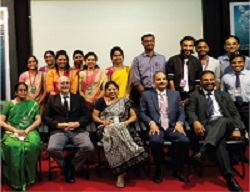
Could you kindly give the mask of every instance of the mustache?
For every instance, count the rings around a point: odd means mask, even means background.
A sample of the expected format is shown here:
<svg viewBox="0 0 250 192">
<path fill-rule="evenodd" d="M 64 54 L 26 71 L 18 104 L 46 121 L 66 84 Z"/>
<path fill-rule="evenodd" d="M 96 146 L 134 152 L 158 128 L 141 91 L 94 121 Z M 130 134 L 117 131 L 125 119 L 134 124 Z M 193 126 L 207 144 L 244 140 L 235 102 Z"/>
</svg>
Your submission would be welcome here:
<svg viewBox="0 0 250 192">
<path fill-rule="evenodd" d="M 189 52 L 191 53 L 189 54 L 194 54 L 194 51 L 192 50 L 181 50 L 181 54 L 183 54 L 188 51 Z"/>
<path fill-rule="evenodd" d="M 158 85 L 163 85 L 166 84 L 162 82 Z"/>
</svg>

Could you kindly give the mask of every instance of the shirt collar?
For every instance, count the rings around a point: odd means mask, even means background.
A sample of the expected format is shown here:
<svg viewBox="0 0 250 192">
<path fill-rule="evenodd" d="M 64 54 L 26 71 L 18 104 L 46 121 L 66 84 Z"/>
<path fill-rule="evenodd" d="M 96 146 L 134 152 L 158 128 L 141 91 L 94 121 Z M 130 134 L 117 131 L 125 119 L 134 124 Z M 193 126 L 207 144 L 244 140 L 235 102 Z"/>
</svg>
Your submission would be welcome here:
<svg viewBox="0 0 250 192">
<path fill-rule="evenodd" d="M 205 95 L 207 95 L 209 91 L 206 91 L 204 88 L 203 90 Z M 214 95 L 214 90 L 209 92 L 211 92 L 211 95 Z"/>
<path fill-rule="evenodd" d="M 161 92 L 157 89 L 156 88 L 157 95 L 167 95 L 167 89 L 166 89 L 162 92 Z"/>
<path fill-rule="evenodd" d="M 60 97 L 63 99 L 65 96 L 61 94 L 60 93 Z M 70 98 L 70 92 L 66 97 Z"/>
<path fill-rule="evenodd" d="M 143 52 L 142 55 L 145 57 L 149 55 L 145 53 L 147 52 Z M 155 50 L 153 56 L 155 56 L 159 54 L 157 53 L 156 54 Z"/>
</svg>

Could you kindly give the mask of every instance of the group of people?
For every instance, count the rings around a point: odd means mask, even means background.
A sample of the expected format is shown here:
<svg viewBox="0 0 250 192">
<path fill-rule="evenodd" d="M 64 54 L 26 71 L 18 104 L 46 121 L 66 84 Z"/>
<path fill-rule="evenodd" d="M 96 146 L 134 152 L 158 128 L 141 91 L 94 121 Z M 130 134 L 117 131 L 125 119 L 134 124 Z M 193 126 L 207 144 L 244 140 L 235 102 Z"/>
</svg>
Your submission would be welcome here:
<svg viewBox="0 0 250 192">
<path fill-rule="evenodd" d="M 45 52 L 44 58 L 47 65 L 38 69 L 38 59 L 34 56 L 29 56 L 26 61 L 28 70 L 20 75 L 19 82 L 15 87 L 16 99 L 6 102 L 1 113 L 0 125 L 3 129 L 2 150 L 3 173 L 11 188 L 15 190 L 24 190 L 35 182 L 36 165 L 41 147 L 40 138 L 37 129 L 41 122 L 49 127 L 50 137 L 48 145 L 49 153 L 63 170 L 66 182 L 73 183 L 76 175 L 81 175 L 82 167 L 85 161 L 94 150 L 94 146 L 85 128 L 92 120 L 96 123 L 101 134 L 106 158 L 112 171 L 117 176 L 116 187 L 124 187 L 124 175 L 127 170 L 142 165 L 150 159 L 143 146 L 143 142 L 134 127 L 134 122 L 138 120 L 144 122 L 148 129 L 148 137 L 155 167 L 154 183 L 161 183 L 163 178 L 165 157 L 163 146 L 165 139 L 172 141 L 174 148 L 171 153 L 173 161 L 173 176 L 183 182 L 191 182 L 185 173 L 184 164 L 187 159 L 190 146 L 194 151 L 193 158 L 201 162 L 210 151 L 215 151 L 217 161 L 222 175 L 225 179 L 230 190 L 235 191 L 241 191 L 242 189 L 234 178 L 226 145 L 226 139 L 240 137 L 249 126 L 250 75 L 250 58 L 240 54 L 238 50 L 240 43 L 238 37 L 230 35 L 226 38 L 224 46 L 227 54 L 216 59 L 208 56 L 209 44 L 205 39 L 196 40 L 190 36 L 183 37 L 180 42 L 181 52 L 168 60 L 162 55 L 154 52 L 155 38 L 153 34 L 145 34 L 140 38 L 145 51 L 134 59 L 131 67 L 123 65 L 124 53 L 120 47 L 112 47 L 110 55 L 113 65 L 103 71 L 97 64 L 98 58 L 94 52 L 88 52 L 85 56 L 82 50 L 76 50 L 73 55 L 74 66 L 70 67 L 68 53 L 64 50 L 60 50 L 55 53 L 50 50 Z M 204 138 L 204 145 L 198 148 L 194 141 L 188 137 L 184 126 L 187 120 L 196 138 Z M 73 157 L 64 155 L 63 147 L 70 142 L 79 149 Z M 193 55 L 194 49 L 198 52 L 198 59 Z"/>
</svg>

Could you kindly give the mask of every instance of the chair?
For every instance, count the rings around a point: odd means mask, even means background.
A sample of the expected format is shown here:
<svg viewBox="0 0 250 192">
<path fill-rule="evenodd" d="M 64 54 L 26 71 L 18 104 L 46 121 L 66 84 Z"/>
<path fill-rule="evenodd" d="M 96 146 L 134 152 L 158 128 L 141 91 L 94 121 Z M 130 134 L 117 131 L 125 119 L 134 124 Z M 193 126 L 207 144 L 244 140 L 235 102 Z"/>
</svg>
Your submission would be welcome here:
<svg viewBox="0 0 250 192">
<path fill-rule="evenodd" d="M 67 152 L 68 153 L 70 153 L 68 155 L 73 155 L 71 154 L 70 154 L 71 152 L 75 152 L 79 149 L 77 147 L 70 143 L 69 143 L 64 146 L 63 151 Z M 52 170 L 56 168 L 61 168 L 57 165 L 53 165 L 51 156 L 49 155 L 48 161 L 49 169 L 48 167 L 49 171 L 49 180 L 52 180 Z M 86 168 L 86 176 L 85 174 L 86 179 L 89 179 L 89 162 L 87 158 L 85 162 Z M 94 123 L 90 122 L 86 127 L 86 131 L 91 132 L 92 132 L 92 124 Z"/>
</svg>

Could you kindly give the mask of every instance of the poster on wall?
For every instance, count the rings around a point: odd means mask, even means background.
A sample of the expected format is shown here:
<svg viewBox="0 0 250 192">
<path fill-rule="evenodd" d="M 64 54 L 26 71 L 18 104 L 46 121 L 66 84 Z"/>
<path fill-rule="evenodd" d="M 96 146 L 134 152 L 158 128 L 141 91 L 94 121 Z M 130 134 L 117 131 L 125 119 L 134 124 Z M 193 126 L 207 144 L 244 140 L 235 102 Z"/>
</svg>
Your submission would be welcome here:
<svg viewBox="0 0 250 192">
<path fill-rule="evenodd" d="M 1 91 L 0 102 L 3 100 L 10 100 L 10 96 L 11 92 L 10 87 L 10 72 L 9 53 L 9 44 L 8 25 L 8 9 L 5 7 L 0 7 L 0 77 L 1 84 L 0 91 Z"/>
<path fill-rule="evenodd" d="M 248 2 L 231 2 L 230 5 L 230 26 L 231 34 L 236 36 L 239 37 L 240 41 L 240 46 L 239 50 L 249 50 L 249 39 L 250 27 L 249 29 L 250 23 L 250 3 Z"/>
</svg>

